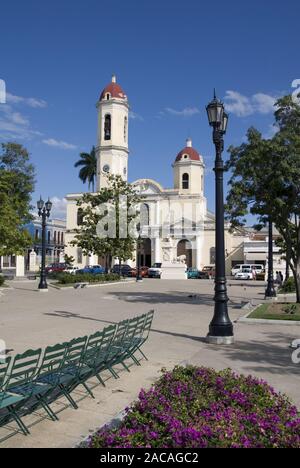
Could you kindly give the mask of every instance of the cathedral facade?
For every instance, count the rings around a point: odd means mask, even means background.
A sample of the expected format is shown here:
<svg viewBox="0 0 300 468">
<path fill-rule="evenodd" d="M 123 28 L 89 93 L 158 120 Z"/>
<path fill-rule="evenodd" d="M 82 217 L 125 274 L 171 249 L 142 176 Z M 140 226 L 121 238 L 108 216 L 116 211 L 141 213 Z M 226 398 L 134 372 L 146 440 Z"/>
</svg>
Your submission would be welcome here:
<svg viewBox="0 0 300 468">
<path fill-rule="evenodd" d="M 185 146 L 176 155 L 172 166 L 173 174 L 173 187 L 165 188 L 157 181 L 146 178 L 133 181 L 132 185 L 142 196 L 141 212 L 143 213 L 143 223 L 141 247 L 141 264 L 147 266 L 166 261 L 175 261 L 179 257 L 185 256 L 187 266 L 201 269 L 206 266 L 215 264 L 215 221 L 213 213 L 208 211 L 205 195 L 205 168 L 204 159 L 197 150 L 193 147 L 191 139 L 187 139 Z M 97 177 L 96 186 L 98 190 L 107 185 L 107 174 L 120 175 L 126 182 L 128 178 L 128 165 L 129 149 L 128 144 L 129 102 L 126 94 L 113 76 L 111 82 L 103 90 L 97 103 L 98 115 L 98 133 L 96 149 L 97 161 Z M 66 253 L 73 256 L 77 266 L 101 264 L 101 260 L 91 253 L 88 257 L 83 256 L 80 248 L 70 246 L 69 242 L 74 238 L 74 231 L 78 226 L 78 211 L 77 202 L 83 194 L 67 194 L 67 210 Z M 234 251 L 235 238 L 225 229 L 226 252 Z M 135 259 L 127 261 L 130 265 L 135 265 Z"/>
</svg>

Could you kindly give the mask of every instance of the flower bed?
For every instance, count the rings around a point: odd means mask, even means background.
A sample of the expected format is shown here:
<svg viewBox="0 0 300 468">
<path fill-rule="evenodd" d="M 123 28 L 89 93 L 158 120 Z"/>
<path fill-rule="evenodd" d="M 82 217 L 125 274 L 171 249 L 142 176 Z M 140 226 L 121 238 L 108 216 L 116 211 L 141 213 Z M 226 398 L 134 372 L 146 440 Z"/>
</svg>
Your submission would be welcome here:
<svg viewBox="0 0 300 468">
<path fill-rule="evenodd" d="M 114 429 L 104 428 L 88 439 L 89 448 L 108 448 L 112 447 L 123 448 L 139 447 L 150 448 L 214 448 L 253 448 L 300 447 L 300 420 L 296 409 L 285 396 L 277 393 L 266 383 L 250 376 L 239 376 L 228 370 L 217 372 L 212 369 L 192 367 L 177 367 L 171 372 L 164 371 L 162 376 L 149 391 L 141 390 L 138 401 L 130 408 L 126 409 L 127 414 L 118 428 Z"/>
</svg>

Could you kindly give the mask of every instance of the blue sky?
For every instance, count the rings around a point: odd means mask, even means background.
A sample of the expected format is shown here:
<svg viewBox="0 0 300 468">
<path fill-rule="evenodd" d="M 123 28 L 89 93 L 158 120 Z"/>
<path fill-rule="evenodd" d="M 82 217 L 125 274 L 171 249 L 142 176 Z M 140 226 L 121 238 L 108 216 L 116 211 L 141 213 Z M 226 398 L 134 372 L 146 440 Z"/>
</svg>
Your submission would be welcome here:
<svg viewBox="0 0 300 468">
<path fill-rule="evenodd" d="M 36 198 L 40 195 L 53 197 L 56 201 L 56 214 L 61 214 L 64 206 L 63 197 L 67 193 L 85 190 L 74 167 L 80 151 L 88 151 L 96 141 L 96 103 L 101 91 L 114 73 L 128 96 L 133 114 L 129 125 L 129 180 L 144 177 L 156 179 L 165 186 L 172 186 L 172 163 L 188 136 L 192 137 L 194 146 L 204 157 L 207 166 L 206 193 L 209 209 L 214 207 L 213 147 L 205 109 L 215 86 L 219 95 L 227 104 L 231 116 L 225 146 L 241 144 L 247 129 L 253 124 L 266 136 L 271 135 L 273 101 L 280 95 L 290 93 L 292 81 L 300 77 L 298 54 L 300 5 L 297 0 L 240 2 L 236 0 L 221 1 L 177 0 L 115 0 L 111 2 L 99 0 L 79 0 L 23 1 L 11 0 L 1 5 L 0 56 L 0 79 L 5 80 L 8 92 L 6 105 L 0 103 L 0 141 L 13 140 L 24 144 L 29 150 L 37 170 Z"/>
</svg>

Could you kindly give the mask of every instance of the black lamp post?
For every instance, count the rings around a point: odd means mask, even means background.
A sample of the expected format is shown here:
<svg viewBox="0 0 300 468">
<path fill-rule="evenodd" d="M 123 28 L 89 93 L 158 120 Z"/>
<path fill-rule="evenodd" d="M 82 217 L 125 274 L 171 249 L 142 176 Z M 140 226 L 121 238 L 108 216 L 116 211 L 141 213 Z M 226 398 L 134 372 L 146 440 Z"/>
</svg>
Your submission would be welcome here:
<svg viewBox="0 0 300 468">
<path fill-rule="evenodd" d="M 142 282 L 143 280 L 141 273 L 141 236 L 140 233 L 137 240 L 137 244 L 136 261 L 137 265 L 136 266 L 136 282 Z"/>
<path fill-rule="evenodd" d="M 46 221 L 49 217 L 52 206 L 50 199 L 45 203 L 40 196 L 40 200 L 37 201 L 38 214 L 42 219 L 42 256 L 40 276 L 40 280 L 38 288 L 40 290 L 47 290 L 48 288 L 46 278 L 45 264 L 46 254 Z"/>
<path fill-rule="evenodd" d="M 274 286 L 274 282 L 273 261 L 273 224 L 271 218 L 269 221 L 268 248 L 268 274 L 267 287 L 265 293 L 265 297 L 266 299 L 273 298 L 277 296 L 276 291 Z"/>
<path fill-rule="evenodd" d="M 225 250 L 224 227 L 224 209 L 223 186 L 223 180 L 224 166 L 222 158 L 222 152 L 224 148 L 224 141 L 223 137 L 226 132 L 228 120 L 228 116 L 225 111 L 223 103 L 217 99 L 214 93 L 214 99 L 210 102 L 206 108 L 208 116 L 209 125 L 213 127 L 213 140 L 216 150 L 216 155 L 214 171 L 215 171 L 215 195 L 216 199 L 215 204 L 215 237 L 216 257 L 215 294 L 214 299 L 215 303 L 214 316 L 209 327 L 208 342 L 218 344 L 232 344 L 234 340 L 233 335 L 233 326 L 229 318 L 227 305 L 228 301 L 225 268 Z"/>
</svg>

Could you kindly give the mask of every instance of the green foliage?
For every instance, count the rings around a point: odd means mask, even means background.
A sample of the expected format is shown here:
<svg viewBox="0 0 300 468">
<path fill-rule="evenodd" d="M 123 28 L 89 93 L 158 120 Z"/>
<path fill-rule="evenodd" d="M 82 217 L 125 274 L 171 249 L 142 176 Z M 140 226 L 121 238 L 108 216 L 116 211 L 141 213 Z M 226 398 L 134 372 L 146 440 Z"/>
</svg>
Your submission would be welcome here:
<svg viewBox="0 0 300 468">
<path fill-rule="evenodd" d="M 132 258 L 135 247 L 136 238 L 131 235 L 130 228 L 131 224 L 135 219 L 138 213 L 133 209 L 140 203 L 141 199 L 132 186 L 123 180 L 121 176 L 108 175 L 108 186 L 101 189 L 97 194 L 84 194 L 77 204 L 82 214 L 82 224 L 76 231 L 75 238 L 70 244 L 80 246 L 85 255 L 89 255 L 91 252 L 99 256 L 114 257 L 118 257 L 122 262 Z M 105 236 L 102 237 L 97 234 L 97 229 L 98 223 L 104 223 L 104 220 L 108 222 L 115 219 L 115 237 Z M 120 213 L 126 213 L 122 222 L 127 226 L 125 234 L 120 235 Z"/>
<path fill-rule="evenodd" d="M 297 312 L 297 305 L 295 304 L 290 304 L 286 305 L 283 309 L 283 310 L 286 314 L 295 315 Z"/>
<path fill-rule="evenodd" d="M 4 276 L 0 274 L 0 287 L 3 286 L 3 285 L 5 281 Z"/>
<path fill-rule="evenodd" d="M 29 234 L 23 226 L 31 220 L 30 209 L 31 194 L 34 189 L 35 175 L 34 168 L 29 159 L 29 154 L 23 146 L 15 143 L 7 143 L 1 145 L 2 151 L 0 155 L 0 255 L 8 254 L 22 254 L 26 248 L 30 246 L 32 240 Z"/>
<path fill-rule="evenodd" d="M 85 273 L 73 275 L 74 274 L 64 273 L 57 273 L 56 278 L 60 284 L 72 284 L 84 282 L 88 283 L 111 282 L 115 281 L 120 280 L 120 276 L 117 274 L 95 274 Z"/>
<path fill-rule="evenodd" d="M 295 286 L 295 281 L 293 277 L 291 277 L 287 279 L 282 286 L 279 291 L 279 293 L 294 293 L 296 289 Z"/>
<path fill-rule="evenodd" d="M 269 219 L 275 224 L 281 236 L 280 247 L 292 270 L 296 281 L 297 302 L 300 302 L 300 174 L 300 107 L 293 101 L 291 96 L 286 96 L 276 101 L 275 124 L 278 130 L 274 137 L 269 140 L 263 139 L 261 134 L 254 128 L 249 129 L 247 135 L 247 142 L 237 147 L 229 147 L 230 158 L 227 164 L 227 169 L 231 170 L 230 187 L 226 204 L 227 217 L 231 222 L 233 227 L 240 226 L 246 223 L 246 216 L 250 213 L 258 216 L 258 228 L 262 227 Z"/>
<path fill-rule="evenodd" d="M 66 265 L 71 266 L 74 264 L 75 260 L 76 259 L 72 256 L 70 256 L 66 254 L 64 256 L 64 263 L 65 261 Z"/>
<path fill-rule="evenodd" d="M 74 167 L 81 167 L 79 173 L 79 177 L 82 181 L 84 183 L 88 182 L 88 190 L 90 190 L 91 185 L 94 193 L 94 184 L 96 176 L 97 170 L 97 160 L 94 145 L 90 153 L 81 152 L 80 157 L 81 159 L 77 161 L 74 165 Z"/>
</svg>

